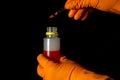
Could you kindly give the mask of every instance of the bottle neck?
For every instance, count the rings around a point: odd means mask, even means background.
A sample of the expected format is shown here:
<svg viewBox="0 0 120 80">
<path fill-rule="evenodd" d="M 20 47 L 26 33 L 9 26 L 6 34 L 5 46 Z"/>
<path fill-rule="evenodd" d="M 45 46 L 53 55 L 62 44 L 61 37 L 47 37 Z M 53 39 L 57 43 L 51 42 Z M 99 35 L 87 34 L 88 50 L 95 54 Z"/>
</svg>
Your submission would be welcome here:
<svg viewBox="0 0 120 80">
<path fill-rule="evenodd" d="M 49 37 L 57 37 L 58 35 L 57 28 L 55 27 L 47 27 L 47 29 L 46 36 Z"/>
<path fill-rule="evenodd" d="M 47 35 L 47 37 L 50 37 L 48 38 L 53 37 L 58 37 L 55 35 Z"/>
</svg>

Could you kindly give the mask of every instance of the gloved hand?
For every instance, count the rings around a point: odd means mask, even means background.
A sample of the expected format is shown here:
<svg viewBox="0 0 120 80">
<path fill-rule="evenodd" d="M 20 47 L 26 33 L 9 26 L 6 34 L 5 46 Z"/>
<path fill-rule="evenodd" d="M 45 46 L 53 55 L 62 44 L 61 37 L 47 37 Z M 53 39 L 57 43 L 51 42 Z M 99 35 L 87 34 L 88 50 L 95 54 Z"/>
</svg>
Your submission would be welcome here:
<svg viewBox="0 0 120 80">
<path fill-rule="evenodd" d="M 67 0 L 64 7 L 66 9 L 70 9 L 70 11 L 68 15 L 71 19 L 73 16 L 75 20 L 79 20 L 77 19 L 81 18 L 81 20 L 85 20 L 87 17 L 89 13 L 92 13 L 90 12 L 94 9 L 92 8 L 95 8 L 99 10 L 108 12 L 112 12 L 120 14 L 120 0 Z"/>
<path fill-rule="evenodd" d="M 68 59 L 64 56 L 60 58 L 60 63 L 56 63 L 52 61 L 47 58 L 42 54 L 40 54 L 39 56 L 38 54 L 37 60 L 39 64 L 38 63 L 37 70 L 37 74 L 43 78 L 43 80 L 112 80 L 109 76 L 105 75 L 95 74 L 97 73 L 88 70 L 81 66 L 75 62 Z"/>
</svg>

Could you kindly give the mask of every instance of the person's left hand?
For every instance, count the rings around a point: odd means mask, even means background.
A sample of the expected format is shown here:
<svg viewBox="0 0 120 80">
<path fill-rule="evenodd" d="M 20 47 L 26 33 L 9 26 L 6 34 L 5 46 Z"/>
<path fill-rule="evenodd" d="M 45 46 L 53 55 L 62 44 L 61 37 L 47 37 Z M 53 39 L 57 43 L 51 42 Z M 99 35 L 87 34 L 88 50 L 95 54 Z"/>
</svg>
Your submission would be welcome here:
<svg viewBox="0 0 120 80">
<path fill-rule="evenodd" d="M 86 69 L 77 63 L 73 61 L 68 59 L 64 56 L 63 55 L 60 59 L 60 62 L 59 63 L 55 63 L 55 62 L 49 59 L 42 54 L 38 55 L 37 59 L 38 63 L 39 63 L 37 67 L 37 71 L 38 75 L 42 77 L 43 79 L 44 80 L 106 80 L 110 79 L 111 80 L 111 78 L 109 76 L 105 75 L 98 74 L 92 71 Z"/>
</svg>

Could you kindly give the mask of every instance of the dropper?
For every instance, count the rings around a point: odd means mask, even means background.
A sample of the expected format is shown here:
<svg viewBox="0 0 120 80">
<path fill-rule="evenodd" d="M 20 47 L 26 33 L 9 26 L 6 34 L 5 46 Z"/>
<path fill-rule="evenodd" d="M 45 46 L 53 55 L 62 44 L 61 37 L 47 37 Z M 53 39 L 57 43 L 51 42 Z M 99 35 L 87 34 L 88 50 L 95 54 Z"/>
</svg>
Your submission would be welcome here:
<svg viewBox="0 0 120 80">
<path fill-rule="evenodd" d="M 61 8 L 49 16 L 50 19 L 54 18 L 56 16 L 62 12 L 66 10 L 63 8 Z"/>
</svg>

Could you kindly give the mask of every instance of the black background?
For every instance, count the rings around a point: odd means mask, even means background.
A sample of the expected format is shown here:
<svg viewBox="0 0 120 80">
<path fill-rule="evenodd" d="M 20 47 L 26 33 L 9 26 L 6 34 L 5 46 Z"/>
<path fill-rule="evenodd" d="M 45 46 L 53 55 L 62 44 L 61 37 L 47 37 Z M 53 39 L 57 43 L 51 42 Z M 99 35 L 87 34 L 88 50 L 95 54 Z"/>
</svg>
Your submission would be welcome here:
<svg viewBox="0 0 120 80">
<path fill-rule="evenodd" d="M 67 13 L 68 15 L 68 11 L 65 11 L 60 14 L 54 18 L 53 19 L 49 19 L 48 16 L 64 6 L 64 1 L 54 0 L 51 1 L 50 1 L 43 3 L 35 1 L 30 5 L 32 5 L 31 10 L 30 10 L 32 14 L 31 13 L 30 19 L 32 22 L 30 23 L 31 25 L 32 30 L 31 35 L 32 35 L 31 39 L 32 41 L 30 44 L 32 43 L 32 47 L 31 51 L 32 57 L 32 70 L 31 68 L 32 74 L 32 80 L 42 80 L 42 78 L 38 76 L 36 70 L 37 64 L 38 64 L 36 59 L 38 54 L 42 53 L 43 49 L 43 38 L 45 37 L 46 27 L 50 26 L 54 26 L 58 27 L 58 30 L 59 36 L 61 39 L 61 53 L 68 57 L 68 58 L 77 62 L 88 69 L 101 74 L 105 74 L 109 75 L 117 80 L 119 75 L 119 66 L 118 68 L 119 63 L 119 59 L 120 57 L 118 56 L 120 52 L 119 51 L 119 44 L 120 38 L 119 40 L 120 33 L 119 35 L 120 29 L 119 30 L 120 24 L 120 16 L 116 14 L 109 13 L 100 11 L 95 9 L 84 22 L 80 20 L 76 21 L 71 18 L 68 18 Z"/>
</svg>

